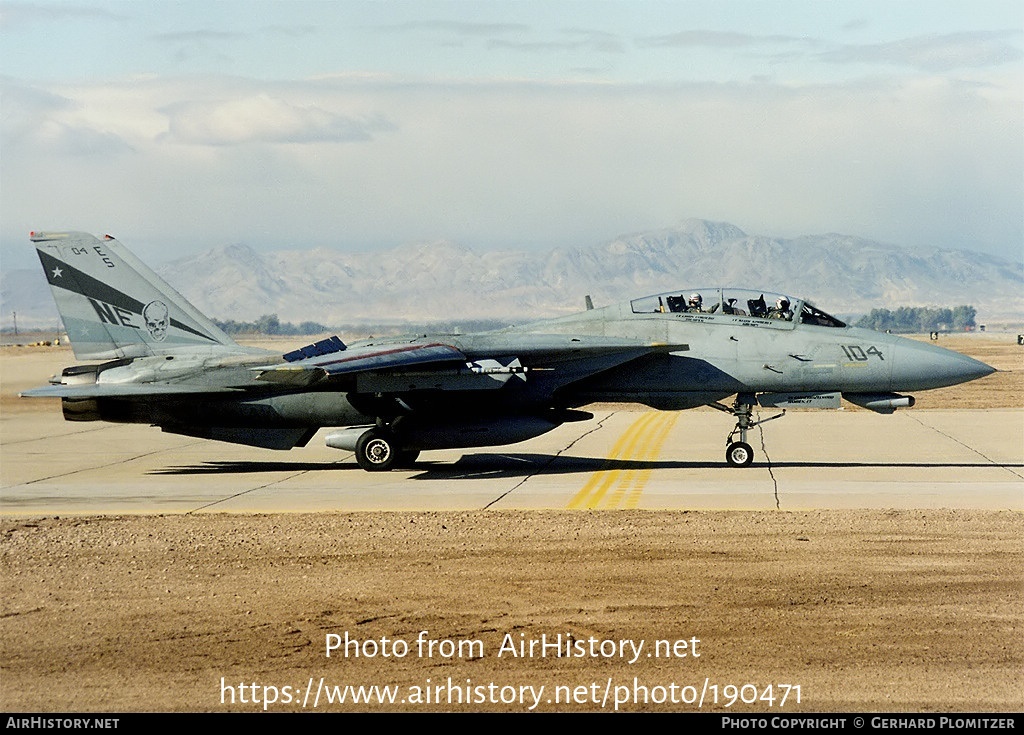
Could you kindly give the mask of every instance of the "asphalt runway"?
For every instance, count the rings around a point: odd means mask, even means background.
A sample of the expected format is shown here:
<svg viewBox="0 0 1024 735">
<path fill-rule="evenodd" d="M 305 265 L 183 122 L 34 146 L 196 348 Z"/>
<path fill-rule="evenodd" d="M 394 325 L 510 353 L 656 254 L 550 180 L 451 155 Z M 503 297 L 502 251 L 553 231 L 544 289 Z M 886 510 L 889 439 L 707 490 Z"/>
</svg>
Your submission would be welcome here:
<svg viewBox="0 0 1024 735">
<path fill-rule="evenodd" d="M 725 439 L 732 427 L 732 418 L 714 411 L 660 412 L 632 408 L 600 410 L 592 421 L 564 425 L 547 435 L 509 447 L 424 452 L 414 469 L 368 474 L 357 467 L 350 453 L 324 447 L 322 431 L 305 448 L 279 452 L 170 435 L 146 426 L 64 422 L 55 400 L 44 410 L 5 412 L 0 419 L 0 513 L 11 516 L 124 513 L 232 512 L 237 513 L 385 510 L 556 509 L 724 509 L 728 510 L 890 508 L 1024 509 L 1024 409 L 954 410 L 904 410 L 888 417 L 862 411 L 795 411 L 750 432 L 757 459 L 750 468 L 732 469 L 724 464 Z"/>
</svg>

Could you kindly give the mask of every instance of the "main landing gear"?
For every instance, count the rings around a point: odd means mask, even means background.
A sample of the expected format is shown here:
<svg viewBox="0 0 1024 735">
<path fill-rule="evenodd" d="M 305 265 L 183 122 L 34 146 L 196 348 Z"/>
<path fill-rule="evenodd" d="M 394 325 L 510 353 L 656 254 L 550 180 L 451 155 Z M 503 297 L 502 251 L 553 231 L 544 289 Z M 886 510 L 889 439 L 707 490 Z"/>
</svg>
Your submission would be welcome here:
<svg viewBox="0 0 1024 735">
<path fill-rule="evenodd" d="M 419 450 L 402 450 L 395 434 L 385 427 L 376 427 L 367 430 L 361 435 L 356 443 L 355 456 L 358 466 L 367 471 L 385 471 L 395 468 L 407 468 L 413 466 L 419 454 Z"/>
<path fill-rule="evenodd" d="M 732 467 L 746 467 L 751 465 L 754 455 L 753 449 L 747 442 L 747 431 L 751 428 L 781 417 L 785 414 L 785 410 L 773 416 L 755 421 L 751 421 L 753 408 L 757 403 L 756 395 L 747 393 L 740 393 L 736 398 L 731 407 L 717 402 L 710 404 L 712 407 L 736 417 L 737 421 L 736 426 L 727 438 L 726 461 Z M 738 433 L 739 441 L 733 441 Z"/>
</svg>

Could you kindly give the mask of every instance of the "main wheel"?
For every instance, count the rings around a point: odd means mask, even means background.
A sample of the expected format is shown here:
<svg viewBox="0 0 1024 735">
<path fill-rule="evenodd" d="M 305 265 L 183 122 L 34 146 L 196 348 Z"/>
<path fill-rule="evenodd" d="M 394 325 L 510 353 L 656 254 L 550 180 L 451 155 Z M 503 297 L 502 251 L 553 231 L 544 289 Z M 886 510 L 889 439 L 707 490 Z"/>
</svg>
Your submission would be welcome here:
<svg viewBox="0 0 1024 735">
<path fill-rule="evenodd" d="M 386 471 L 392 468 L 399 456 L 394 437 L 388 432 L 378 429 L 370 429 L 361 435 L 357 442 L 355 455 L 358 465 L 366 471 Z"/>
<path fill-rule="evenodd" d="M 726 453 L 726 460 L 729 465 L 735 467 L 746 467 L 752 464 L 753 458 L 753 451 L 750 445 L 744 442 L 733 442 L 728 447 Z"/>
</svg>

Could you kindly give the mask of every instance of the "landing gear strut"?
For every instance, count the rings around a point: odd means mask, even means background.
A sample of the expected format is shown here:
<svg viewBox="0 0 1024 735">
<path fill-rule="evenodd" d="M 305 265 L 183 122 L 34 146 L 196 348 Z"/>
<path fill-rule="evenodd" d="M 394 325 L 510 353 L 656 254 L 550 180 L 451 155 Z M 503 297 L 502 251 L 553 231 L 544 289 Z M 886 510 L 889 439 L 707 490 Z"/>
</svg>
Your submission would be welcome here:
<svg viewBox="0 0 1024 735">
<path fill-rule="evenodd" d="M 753 449 L 747 442 L 747 432 L 751 428 L 775 419 L 780 418 L 785 414 L 785 410 L 773 416 L 755 421 L 751 421 L 753 408 L 757 403 L 756 395 L 748 393 L 739 393 L 731 407 L 717 402 L 710 404 L 712 407 L 735 416 L 737 420 L 736 426 L 727 438 L 726 461 L 728 465 L 735 467 L 747 467 L 752 463 L 754 455 Z M 733 441 L 738 433 L 739 441 Z"/>
</svg>

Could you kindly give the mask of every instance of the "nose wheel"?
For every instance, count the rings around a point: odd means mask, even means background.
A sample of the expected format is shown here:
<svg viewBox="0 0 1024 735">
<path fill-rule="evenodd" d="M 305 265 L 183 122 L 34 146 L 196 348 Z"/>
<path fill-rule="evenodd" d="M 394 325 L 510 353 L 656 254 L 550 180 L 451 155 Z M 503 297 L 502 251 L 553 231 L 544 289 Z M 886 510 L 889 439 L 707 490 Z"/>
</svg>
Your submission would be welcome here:
<svg viewBox="0 0 1024 735">
<path fill-rule="evenodd" d="M 729 465 L 733 467 L 746 467 L 752 464 L 753 458 L 753 450 L 750 445 L 742 441 L 729 443 L 726 452 L 726 460 Z"/>
<path fill-rule="evenodd" d="M 708 405 L 736 417 L 737 422 L 735 427 L 726 440 L 727 446 L 725 458 L 728 465 L 734 467 L 747 467 L 752 464 L 754 455 L 753 449 L 747 441 L 747 432 L 751 428 L 783 416 L 785 411 L 767 418 L 752 421 L 753 407 L 758 404 L 755 394 L 742 393 L 737 396 L 731 407 L 717 402 Z M 738 441 L 735 440 L 738 435 Z"/>
</svg>

